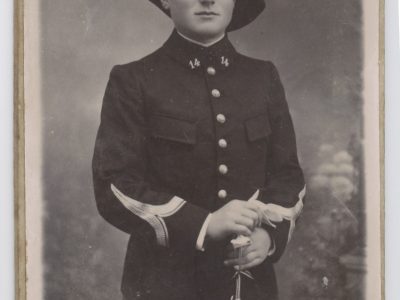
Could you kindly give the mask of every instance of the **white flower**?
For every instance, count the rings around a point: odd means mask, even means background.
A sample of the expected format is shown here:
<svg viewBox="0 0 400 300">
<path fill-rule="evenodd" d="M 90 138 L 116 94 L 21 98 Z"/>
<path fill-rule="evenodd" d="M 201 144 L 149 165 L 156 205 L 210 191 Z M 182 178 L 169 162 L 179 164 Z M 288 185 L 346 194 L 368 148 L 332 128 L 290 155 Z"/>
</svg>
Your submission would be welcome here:
<svg viewBox="0 0 400 300">
<path fill-rule="evenodd" d="M 316 189 L 324 188 L 329 187 L 329 179 L 327 176 L 318 174 L 319 175 L 314 175 L 310 180 L 310 184 L 311 188 Z"/>
<path fill-rule="evenodd" d="M 336 176 L 331 179 L 330 185 L 331 191 L 332 196 L 340 200 L 345 201 L 349 201 L 351 198 L 354 191 L 354 186 L 352 182 L 347 178 L 343 176 Z"/>
<path fill-rule="evenodd" d="M 351 178 L 354 176 L 354 172 L 355 172 L 353 165 L 348 163 L 341 163 L 336 166 L 337 170 L 337 174 L 340 175 L 347 176 L 345 177 Z"/>
<path fill-rule="evenodd" d="M 346 151 L 341 151 L 337 153 L 336 153 L 333 158 L 334 163 L 338 163 L 336 164 L 343 163 L 352 163 L 353 157 Z"/>
<path fill-rule="evenodd" d="M 327 163 L 320 165 L 317 172 L 321 175 L 330 176 L 336 175 L 337 171 L 337 169 L 336 165 L 330 163 Z"/>
</svg>

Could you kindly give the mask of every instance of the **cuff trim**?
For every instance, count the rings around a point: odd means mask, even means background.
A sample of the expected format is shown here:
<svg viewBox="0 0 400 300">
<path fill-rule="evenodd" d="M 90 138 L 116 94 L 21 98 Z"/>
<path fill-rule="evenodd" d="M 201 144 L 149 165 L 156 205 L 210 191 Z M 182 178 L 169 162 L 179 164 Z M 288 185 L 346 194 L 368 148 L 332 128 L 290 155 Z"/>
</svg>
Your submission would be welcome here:
<svg viewBox="0 0 400 300">
<path fill-rule="evenodd" d="M 290 223 L 290 227 L 288 237 L 288 243 L 290 240 L 293 232 L 295 228 L 295 222 L 301 212 L 303 208 L 303 199 L 305 195 L 306 191 L 306 187 L 305 185 L 298 195 L 298 200 L 295 206 L 289 208 L 283 207 L 279 205 L 271 203 L 266 204 L 259 201 L 255 200 L 259 208 L 262 213 L 263 218 L 262 222 L 267 224 L 275 228 L 277 226 L 272 222 L 277 222 L 279 223 L 287 219 Z"/>
<path fill-rule="evenodd" d="M 205 239 L 207 231 L 208 226 L 211 219 L 212 214 L 210 213 L 205 220 L 198 236 L 196 243 L 196 249 L 200 251 L 205 251 L 204 244 Z"/>
<path fill-rule="evenodd" d="M 159 245 L 167 247 L 169 246 L 169 236 L 167 227 L 165 222 L 163 218 L 168 217 L 174 214 L 180 210 L 186 203 L 186 201 L 176 196 L 173 197 L 168 203 L 160 205 L 152 205 L 138 201 L 129 197 L 124 194 L 119 190 L 111 183 L 111 189 L 114 194 L 119 201 L 123 204 L 125 208 L 151 225 L 155 231 L 157 242 Z"/>
</svg>

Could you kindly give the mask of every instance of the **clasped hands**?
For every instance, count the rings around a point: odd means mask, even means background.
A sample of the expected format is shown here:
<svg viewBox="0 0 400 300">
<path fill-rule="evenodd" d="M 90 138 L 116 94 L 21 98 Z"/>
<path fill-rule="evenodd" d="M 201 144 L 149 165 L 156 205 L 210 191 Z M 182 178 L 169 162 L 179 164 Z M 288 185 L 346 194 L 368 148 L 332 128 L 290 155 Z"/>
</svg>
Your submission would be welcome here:
<svg viewBox="0 0 400 300">
<path fill-rule="evenodd" d="M 245 270 L 256 266 L 262 263 L 267 257 L 272 244 L 271 239 L 267 231 L 260 227 L 261 222 L 261 218 L 258 207 L 255 203 L 241 200 L 232 200 L 221 208 L 213 213 L 209 222 L 206 235 L 208 239 L 218 241 L 232 236 L 239 235 L 249 236 L 251 240 L 251 244 L 243 248 L 241 258 L 237 257 L 237 252 L 230 246 L 228 246 L 226 258 L 224 262 L 225 266 L 232 266 L 236 269 Z"/>
</svg>

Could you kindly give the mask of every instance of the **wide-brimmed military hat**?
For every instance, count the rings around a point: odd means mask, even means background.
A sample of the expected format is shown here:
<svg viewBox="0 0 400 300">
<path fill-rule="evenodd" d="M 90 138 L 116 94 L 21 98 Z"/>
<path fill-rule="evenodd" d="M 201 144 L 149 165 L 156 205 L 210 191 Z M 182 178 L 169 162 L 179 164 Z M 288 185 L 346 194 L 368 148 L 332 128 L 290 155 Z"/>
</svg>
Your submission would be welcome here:
<svg viewBox="0 0 400 300">
<path fill-rule="evenodd" d="M 231 22 L 227 28 L 227 31 L 233 31 L 241 28 L 247 25 L 257 18 L 260 13 L 264 10 L 265 4 L 264 0 L 236 0 L 235 6 Z M 169 10 L 163 9 L 162 5 L 160 0 L 149 0 L 154 4 L 162 10 L 166 15 L 170 16 Z"/>
</svg>

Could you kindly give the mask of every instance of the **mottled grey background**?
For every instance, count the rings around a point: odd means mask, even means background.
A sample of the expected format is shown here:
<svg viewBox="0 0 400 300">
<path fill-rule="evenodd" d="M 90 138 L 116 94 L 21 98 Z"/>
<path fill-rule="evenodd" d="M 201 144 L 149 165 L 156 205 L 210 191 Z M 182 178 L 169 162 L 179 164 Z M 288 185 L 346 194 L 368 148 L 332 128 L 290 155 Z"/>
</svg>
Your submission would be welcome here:
<svg viewBox="0 0 400 300">
<path fill-rule="evenodd" d="M 41 50 L 42 67 L 44 160 L 43 177 L 45 196 L 45 279 L 46 299 L 120 299 L 119 288 L 127 236 L 103 221 L 96 211 L 91 178 L 91 160 L 103 94 L 111 66 L 138 59 L 153 51 L 165 41 L 172 29 L 172 23 L 146 0 L 41 0 L 42 35 Z M 248 55 L 273 61 L 279 69 L 295 124 L 300 158 L 308 179 L 315 175 L 321 162 L 318 152 L 323 144 L 333 151 L 347 150 L 360 140 L 362 123 L 361 72 L 362 63 L 361 50 L 361 5 L 359 0 L 268 0 L 266 10 L 253 24 L 229 36 L 238 50 Z M 297 262 L 306 260 L 303 244 L 310 244 L 310 224 L 304 216 L 299 223 L 296 235 L 287 252 L 277 266 L 282 299 L 292 299 L 298 291 L 296 286 L 306 286 L 310 280 L 320 280 L 304 271 L 305 283 L 298 282 L 301 270 L 293 269 Z M 305 208 L 305 215 L 329 214 L 324 193 L 313 191 L 311 186 L 311 194 Z M 346 202 L 357 218 L 357 208 L 362 207 L 362 196 Z M 331 299 L 329 295 L 323 296 L 323 284 L 320 292 L 317 288 L 307 291 L 314 295 L 304 299 Z M 335 271 L 329 271 L 329 263 L 326 269 L 335 282 Z M 345 280 L 345 276 L 340 275 L 337 280 Z M 343 296 L 331 296 L 337 300 Z"/>
</svg>

